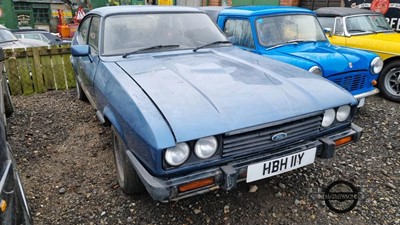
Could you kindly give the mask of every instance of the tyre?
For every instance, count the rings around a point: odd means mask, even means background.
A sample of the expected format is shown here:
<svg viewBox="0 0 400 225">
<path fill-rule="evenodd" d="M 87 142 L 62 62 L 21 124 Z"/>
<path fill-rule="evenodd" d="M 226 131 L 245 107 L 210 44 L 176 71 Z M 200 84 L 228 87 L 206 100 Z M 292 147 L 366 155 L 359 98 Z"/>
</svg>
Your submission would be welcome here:
<svg viewBox="0 0 400 225">
<path fill-rule="evenodd" d="M 136 171 L 131 164 L 128 159 L 125 151 L 126 149 L 125 145 L 117 132 L 113 126 L 112 128 L 112 141 L 114 153 L 116 164 L 117 173 L 119 185 L 124 193 L 130 195 L 141 194 L 146 190 Z"/>
<path fill-rule="evenodd" d="M 10 89 L 9 91 L 8 85 L 5 85 L 4 99 L 5 113 L 7 117 L 12 115 L 13 111 L 14 113 L 14 108 L 11 98 Z"/>
<path fill-rule="evenodd" d="M 77 80 L 76 78 L 76 80 L 77 96 L 79 100 L 86 101 L 87 101 L 87 97 L 84 92 L 81 86 Z"/>
<path fill-rule="evenodd" d="M 383 97 L 389 100 L 396 102 L 400 102 L 400 61 L 393 61 L 384 66 L 383 70 L 382 70 L 378 79 L 378 87 Z"/>
<path fill-rule="evenodd" d="M 9 153 L 11 154 L 11 158 L 14 166 L 13 171 L 14 169 L 14 180 L 15 178 L 14 187 L 16 211 L 16 220 L 17 224 L 29 225 L 33 225 L 33 221 L 30 208 L 26 197 L 25 190 L 22 183 L 18 173 L 18 171 L 16 167 L 16 161 L 12 152 L 11 148 L 7 142 L 7 148 L 10 149 Z"/>
</svg>

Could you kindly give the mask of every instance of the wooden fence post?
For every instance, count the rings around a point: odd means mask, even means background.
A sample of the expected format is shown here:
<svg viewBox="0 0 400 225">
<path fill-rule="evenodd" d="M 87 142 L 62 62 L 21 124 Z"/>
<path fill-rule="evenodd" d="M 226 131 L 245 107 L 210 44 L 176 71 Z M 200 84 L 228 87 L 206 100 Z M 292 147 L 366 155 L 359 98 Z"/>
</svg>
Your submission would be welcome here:
<svg viewBox="0 0 400 225">
<path fill-rule="evenodd" d="M 62 90 L 66 89 L 67 86 L 66 81 L 64 74 L 64 68 L 62 60 L 62 52 L 60 51 L 60 47 L 56 46 L 52 46 L 51 48 L 52 58 L 53 65 L 55 65 L 58 67 L 54 69 L 54 74 L 57 86 L 57 90 Z"/>
<path fill-rule="evenodd" d="M 6 66 L 7 78 L 9 82 L 10 91 L 12 95 L 21 95 L 22 93 L 22 88 L 18 73 L 17 62 L 16 58 L 15 57 L 11 57 L 6 60 Z"/>
<path fill-rule="evenodd" d="M 46 87 L 45 89 L 43 74 L 42 66 L 40 60 L 40 56 L 38 48 L 34 48 L 36 47 L 32 48 L 33 54 L 33 58 L 34 66 L 32 69 L 32 76 L 35 86 L 36 93 L 43 93 L 47 91 Z"/>
<path fill-rule="evenodd" d="M 19 78 L 22 85 L 22 90 L 24 95 L 29 95 L 35 92 L 33 85 L 30 69 L 30 66 L 27 60 L 27 58 L 29 54 L 29 51 L 31 54 L 31 49 L 29 48 L 26 49 L 22 48 L 17 48 L 19 49 L 14 49 L 15 54 L 17 55 L 17 66 L 19 75 Z M 23 55 L 26 57 L 18 57 L 18 56 Z"/>
<path fill-rule="evenodd" d="M 74 71 L 70 62 L 70 58 L 71 54 L 63 54 L 63 61 L 64 69 L 66 77 L 68 89 L 73 88 L 76 86 L 75 78 L 74 75 Z M 66 48 L 70 49 L 70 45 L 63 45 L 62 48 L 66 49 Z"/>
<path fill-rule="evenodd" d="M 53 64 L 52 63 L 49 49 L 46 47 L 41 47 L 39 50 L 41 65 L 42 63 L 42 70 L 44 79 L 44 83 L 47 90 L 52 90 L 56 89 L 56 84 L 54 76 L 55 75 L 54 72 Z"/>
</svg>

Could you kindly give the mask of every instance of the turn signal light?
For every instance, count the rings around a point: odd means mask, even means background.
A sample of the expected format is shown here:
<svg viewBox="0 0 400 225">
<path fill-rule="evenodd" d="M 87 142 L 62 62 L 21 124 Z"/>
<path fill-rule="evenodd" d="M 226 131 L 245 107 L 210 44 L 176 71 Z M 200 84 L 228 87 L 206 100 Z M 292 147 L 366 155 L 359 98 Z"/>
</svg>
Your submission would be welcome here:
<svg viewBox="0 0 400 225">
<path fill-rule="evenodd" d="M 6 210 L 7 208 L 7 202 L 5 200 L 1 200 L 0 205 L 0 209 L 3 214 Z"/>
<path fill-rule="evenodd" d="M 372 80 L 371 83 L 374 87 L 375 86 L 377 85 L 377 81 L 376 80 Z"/>
<path fill-rule="evenodd" d="M 196 189 L 213 184 L 215 183 L 215 182 L 214 178 L 207 178 L 205 179 L 199 180 L 189 183 L 181 185 L 178 188 L 179 192 L 185 192 L 191 190 Z"/>
<path fill-rule="evenodd" d="M 348 143 L 352 141 L 352 136 L 347 136 L 349 137 L 346 137 L 339 139 L 335 141 L 335 145 L 338 146 Z"/>
</svg>

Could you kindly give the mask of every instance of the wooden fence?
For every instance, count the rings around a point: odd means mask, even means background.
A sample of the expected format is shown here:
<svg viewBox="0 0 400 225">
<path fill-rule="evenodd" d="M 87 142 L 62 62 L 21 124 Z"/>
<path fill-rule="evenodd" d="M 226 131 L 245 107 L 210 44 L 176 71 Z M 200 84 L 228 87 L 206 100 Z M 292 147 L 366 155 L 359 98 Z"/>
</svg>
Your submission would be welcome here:
<svg viewBox="0 0 400 225">
<path fill-rule="evenodd" d="M 12 95 L 29 95 L 33 93 L 43 93 L 49 90 L 57 90 L 70 89 L 76 87 L 73 70 L 70 60 L 70 45 L 60 45 L 62 46 L 38 47 L 30 48 L 6 49 L 5 52 L 6 57 L 5 66 L 10 89 Z"/>
</svg>

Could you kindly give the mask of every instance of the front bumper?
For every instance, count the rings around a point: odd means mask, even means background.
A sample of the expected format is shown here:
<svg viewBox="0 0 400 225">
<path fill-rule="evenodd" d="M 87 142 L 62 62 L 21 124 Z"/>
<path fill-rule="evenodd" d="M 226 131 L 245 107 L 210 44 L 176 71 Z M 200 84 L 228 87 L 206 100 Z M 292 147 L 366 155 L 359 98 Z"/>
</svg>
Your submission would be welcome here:
<svg viewBox="0 0 400 225">
<path fill-rule="evenodd" d="M 250 157 L 244 157 L 225 165 L 221 166 L 194 172 L 189 174 L 166 179 L 152 176 L 141 164 L 131 152 L 126 151 L 130 161 L 135 168 L 143 183 L 147 190 L 154 200 L 165 202 L 172 200 L 176 200 L 204 193 L 221 188 L 225 190 L 230 190 L 235 188 L 237 183 L 246 180 L 247 171 L 247 167 L 252 164 L 269 160 L 300 152 L 312 148 L 316 148 L 316 156 L 322 158 L 333 158 L 336 147 L 341 145 L 335 142 L 344 138 L 351 137 L 351 141 L 345 143 L 357 142 L 361 137 L 363 129 L 352 123 L 351 128 L 315 140 L 305 141 L 299 144 L 295 144 L 272 152 L 268 152 Z M 197 182 L 204 180 L 214 180 L 211 184 L 186 191 L 179 191 L 180 186 Z"/>
<path fill-rule="evenodd" d="M 375 95 L 379 93 L 379 89 L 378 88 L 374 88 L 373 90 L 363 93 L 356 95 L 353 96 L 359 101 L 359 103 L 357 107 L 359 108 L 363 106 L 365 101 L 365 98 L 370 96 Z"/>
</svg>

